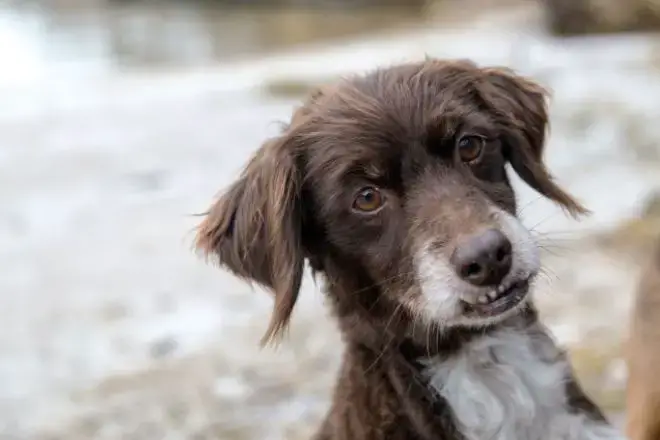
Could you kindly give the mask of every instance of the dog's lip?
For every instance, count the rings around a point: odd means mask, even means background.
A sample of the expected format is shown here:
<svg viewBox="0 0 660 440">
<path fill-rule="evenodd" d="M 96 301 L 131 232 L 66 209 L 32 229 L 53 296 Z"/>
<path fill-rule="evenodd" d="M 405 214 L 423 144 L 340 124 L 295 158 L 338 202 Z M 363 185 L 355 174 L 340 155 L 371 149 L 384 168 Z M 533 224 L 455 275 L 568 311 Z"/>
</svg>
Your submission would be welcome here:
<svg viewBox="0 0 660 440">
<path fill-rule="evenodd" d="M 480 296 L 477 301 L 473 302 L 461 301 L 467 315 L 477 317 L 491 317 L 499 315 L 512 309 L 521 303 L 526 297 L 529 291 L 531 277 L 527 277 L 516 281 L 508 285 L 500 287 Z"/>
</svg>

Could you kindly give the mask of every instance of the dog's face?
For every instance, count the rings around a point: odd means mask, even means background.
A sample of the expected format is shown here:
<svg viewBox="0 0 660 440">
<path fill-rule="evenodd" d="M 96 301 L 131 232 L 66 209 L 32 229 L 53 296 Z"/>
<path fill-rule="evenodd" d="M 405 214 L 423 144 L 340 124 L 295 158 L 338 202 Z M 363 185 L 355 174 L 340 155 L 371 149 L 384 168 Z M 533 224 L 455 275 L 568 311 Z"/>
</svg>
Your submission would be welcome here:
<svg viewBox="0 0 660 440">
<path fill-rule="evenodd" d="M 536 242 L 517 219 L 515 198 L 504 167 L 508 163 L 531 186 L 575 215 L 585 211 L 555 184 L 541 161 L 547 120 L 544 91 L 536 85 L 503 69 L 481 69 L 469 62 L 431 61 L 394 67 L 343 82 L 316 93 L 295 113 L 286 132 L 262 146 L 241 177 L 212 208 L 199 230 L 197 246 L 205 252 L 215 254 L 221 263 L 236 274 L 274 289 L 276 302 L 268 337 L 277 334 L 287 323 L 299 289 L 305 259 L 327 276 L 329 284 L 343 284 L 344 297 L 334 299 L 345 305 L 385 303 L 416 318 L 420 317 L 442 327 L 490 325 L 511 315 L 524 304 L 529 284 L 540 268 Z M 370 290 L 362 302 L 359 291 Z"/>
</svg>

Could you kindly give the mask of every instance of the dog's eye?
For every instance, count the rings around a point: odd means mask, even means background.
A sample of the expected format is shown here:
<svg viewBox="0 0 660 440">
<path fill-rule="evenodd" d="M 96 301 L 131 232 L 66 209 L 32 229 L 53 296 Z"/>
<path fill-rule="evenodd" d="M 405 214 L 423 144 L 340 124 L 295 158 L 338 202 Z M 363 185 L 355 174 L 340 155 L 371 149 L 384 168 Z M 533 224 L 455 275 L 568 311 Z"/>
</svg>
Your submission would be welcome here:
<svg viewBox="0 0 660 440">
<path fill-rule="evenodd" d="M 460 138 L 457 145 L 458 153 L 461 160 L 466 163 L 473 163 L 481 157 L 485 144 L 485 138 L 474 135 L 467 135 Z"/>
<path fill-rule="evenodd" d="M 353 203 L 353 208 L 358 211 L 369 213 L 375 212 L 377 210 L 384 204 L 384 198 L 381 192 L 377 189 L 373 187 L 367 187 L 360 190 L 357 194 Z"/>
</svg>

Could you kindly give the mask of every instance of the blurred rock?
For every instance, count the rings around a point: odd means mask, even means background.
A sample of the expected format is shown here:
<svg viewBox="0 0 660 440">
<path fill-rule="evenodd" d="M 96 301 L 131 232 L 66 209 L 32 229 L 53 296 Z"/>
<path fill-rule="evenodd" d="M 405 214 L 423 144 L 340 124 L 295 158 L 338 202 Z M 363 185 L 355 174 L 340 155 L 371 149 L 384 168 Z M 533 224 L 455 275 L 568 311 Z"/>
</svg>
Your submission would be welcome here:
<svg viewBox="0 0 660 440">
<path fill-rule="evenodd" d="M 174 353 L 178 347 L 178 342 L 174 337 L 168 336 L 160 339 L 151 344 L 149 351 L 150 356 L 154 359 L 159 359 L 163 358 L 168 357 Z"/>
<path fill-rule="evenodd" d="M 656 0 L 543 0 L 548 25 L 552 33 L 565 36 L 572 35 L 609 33 L 633 31 L 653 31 L 660 30 L 660 1 Z"/>
</svg>

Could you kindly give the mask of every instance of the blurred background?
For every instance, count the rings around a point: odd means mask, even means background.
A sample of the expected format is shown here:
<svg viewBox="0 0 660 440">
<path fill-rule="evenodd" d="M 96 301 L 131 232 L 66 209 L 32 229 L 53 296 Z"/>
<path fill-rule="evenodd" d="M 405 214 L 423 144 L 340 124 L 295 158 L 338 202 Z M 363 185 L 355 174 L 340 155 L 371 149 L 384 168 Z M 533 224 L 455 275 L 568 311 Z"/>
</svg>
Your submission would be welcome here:
<svg viewBox="0 0 660 440">
<path fill-rule="evenodd" d="M 626 413 L 621 400 L 626 377 L 622 354 L 631 297 L 651 239 L 660 229 L 660 37 L 660 0 L 272 0 L 268 1 L 0 0 L 0 401 L 0 439 L 70 440 L 215 439 L 306 439 L 326 409 L 341 350 L 339 336 L 313 283 L 307 278 L 287 341 L 278 350 L 257 348 L 268 321 L 271 297 L 204 263 L 190 250 L 194 227 L 216 193 L 235 178 L 250 154 L 288 118 L 292 108 L 313 87 L 343 75 L 428 56 L 473 59 L 482 64 L 508 65 L 553 89 L 551 133 L 546 158 L 559 180 L 593 211 L 592 216 L 578 223 L 516 181 L 521 195 L 522 216 L 542 244 L 545 272 L 536 294 L 544 319 L 558 339 L 570 349 L 578 373 L 588 391 L 620 422 Z"/>
</svg>

